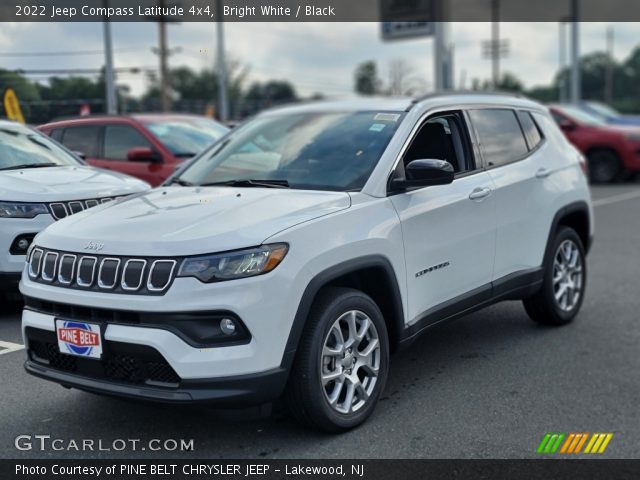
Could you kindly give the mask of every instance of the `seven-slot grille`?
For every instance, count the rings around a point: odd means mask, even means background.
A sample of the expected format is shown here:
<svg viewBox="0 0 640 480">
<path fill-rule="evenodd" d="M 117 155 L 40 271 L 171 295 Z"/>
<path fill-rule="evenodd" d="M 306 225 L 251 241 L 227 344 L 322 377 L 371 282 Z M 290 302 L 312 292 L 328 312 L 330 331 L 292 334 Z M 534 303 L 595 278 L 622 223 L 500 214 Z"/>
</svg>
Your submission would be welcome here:
<svg viewBox="0 0 640 480">
<path fill-rule="evenodd" d="M 178 260 L 166 258 L 143 258 L 100 255 L 89 255 L 51 250 L 38 247 L 34 247 L 28 259 L 28 274 L 31 279 L 37 282 L 62 287 L 116 293 L 156 295 L 163 295 L 170 285 L 175 275 Z"/>
<path fill-rule="evenodd" d="M 98 205 L 104 203 L 108 203 L 120 197 L 103 197 L 105 198 L 70 201 L 48 203 L 48 209 L 55 220 L 59 220 L 74 214 Z"/>
</svg>

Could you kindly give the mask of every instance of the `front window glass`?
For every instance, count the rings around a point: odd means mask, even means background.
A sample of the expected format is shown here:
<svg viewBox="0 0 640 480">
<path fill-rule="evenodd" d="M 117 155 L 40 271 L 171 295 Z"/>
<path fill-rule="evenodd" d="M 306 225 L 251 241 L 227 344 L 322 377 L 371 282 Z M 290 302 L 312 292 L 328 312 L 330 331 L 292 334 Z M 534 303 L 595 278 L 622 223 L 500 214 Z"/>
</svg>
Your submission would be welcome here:
<svg viewBox="0 0 640 480">
<path fill-rule="evenodd" d="M 72 165 L 76 166 L 83 164 L 48 137 L 40 133 L 26 127 L 15 124 L 1 123 L 0 128 L 0 170 L 25 167 Z"/>
<path fill-rule="evenodd" d="M 224 135 L 229 129 L 211 120 L 204 119 L 182 119 L 178 120 L 145 122 L 145 125 L 150 132 L 176 156 L 191 157 L 196 155 L 204 150 Z"/>
<path fill-rule="evenodd" d="M 228 139 L 204 154 L 180 176 L 180 180 L 198 185 L 248 180 L 267 180 L 284 182 L 291 188 L 345 191 L 361 189 L 367 180 L 402 120 L 404 113 L 386 112 L 309 112 L 259 117 L 238 128 Z"/>
</svg>

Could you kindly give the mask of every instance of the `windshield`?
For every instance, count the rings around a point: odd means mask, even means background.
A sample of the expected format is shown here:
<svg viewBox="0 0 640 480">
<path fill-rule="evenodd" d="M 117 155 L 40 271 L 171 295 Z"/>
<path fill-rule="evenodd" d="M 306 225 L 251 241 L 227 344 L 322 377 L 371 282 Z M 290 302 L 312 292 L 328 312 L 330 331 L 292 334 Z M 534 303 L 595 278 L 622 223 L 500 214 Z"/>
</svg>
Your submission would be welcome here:
<svg viewBox="0 0 640 480">
<path fill-rule="evenodd" d="M 589 102 L 588 104 L 589 108 L 597 114 L 601 115 L 605 117 L 619 117 L 621 114 L 614 109 L 604 104 L 596 102 Z"/>
<path fill-rule="evenodd" d="M 83 164 L 76 158 L 48 137 L 36 131 L 18 124 L 1 123 L 0 128 L 0 170 L 25 167 L 71 165 L 75 166 Z"/>
<path fill-rule="evenodd" d="M 606 125 L 606 122 L 600 118 L 592 114 L 586 112 L 576 107 L 568 106 L 562 106 L 561 111 L 564 114 L 580 124 L 593 126 Z"/>
<path fill-rule="evenodd" d="M 144 124 L 152 134 L 175 155 L 188 157 L 193 156 L 203 151 L 217 140 L 227 133 L 228 129 L 222 125 L 212 120 L 205 118 L 190 118 L 186 119 L 175 119 L 163 121 L 149 121 Z"/>
<path fill-rule="evenodd" d="M 388 112 L 308 112 L 302 113 L 259 117 L 238 128 L 228 139 L 202 155 L 178 178 L 185 183 L 198 185 L 247 180 L 268 180 L 281 182 L 291 188 L 340 191 L 361 189 L 367 180 L 396 130 L 403 117 L 404 113 Z"/>
</svg>

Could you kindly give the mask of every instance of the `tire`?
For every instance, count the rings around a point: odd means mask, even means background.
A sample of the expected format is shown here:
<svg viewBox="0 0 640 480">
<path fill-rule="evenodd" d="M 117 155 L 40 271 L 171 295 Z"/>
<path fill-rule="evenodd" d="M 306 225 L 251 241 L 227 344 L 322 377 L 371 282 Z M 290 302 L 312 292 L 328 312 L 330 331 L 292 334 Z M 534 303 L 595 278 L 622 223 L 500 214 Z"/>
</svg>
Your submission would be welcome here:
<svg viewBox="0 0 640 480">
<path fill-rule="evenodd" d="M 284 398 L 288 410 L 295 419 L 306 426 L 334 433 L 346 431 L 363 423 L 372 413 L 385 386 L 389 365 L 389 340 L 383 316 L 375 302 L 367 295 L 355 289 L 330 287 L 322 290 L 313 305 L 298 348 Z M 332 379 L 323 384 L 322 374 Z M 377 366 L 377 375 L 373 372 Z"/>
<path fill-rule="evenodd" d="M 552 245 L 551 255 L 544 268 L 543 279 L 543 284 L 539 292 L 523 301 L 525 309 L 530 318 L 541 325 L 558 326 L 570 323 L 580 310 L 584 298 L 587 276 L 587 267 L 584 249 L 579 236 L 572 228 L 562 227 L 558 230 Z"/>
<path fill-rule="evenodd" d="M 592 183 L 610 183 L 617 179 L 621 175 L 622 171 L 620 161 L 617 155 L 612 151 L 604 149 L 597 149 L 599 150 L 594 150 L 587 155 L 590 179 Z"/>
</svg>

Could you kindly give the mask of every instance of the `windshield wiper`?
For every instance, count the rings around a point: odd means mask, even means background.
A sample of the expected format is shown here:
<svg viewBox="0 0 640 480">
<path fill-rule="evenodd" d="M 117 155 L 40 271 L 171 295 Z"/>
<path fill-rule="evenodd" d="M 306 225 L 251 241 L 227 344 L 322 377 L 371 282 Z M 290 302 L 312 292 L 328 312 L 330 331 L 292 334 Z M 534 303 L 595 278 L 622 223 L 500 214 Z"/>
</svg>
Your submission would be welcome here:
<svg viewBox="0 0 640 480">
<path fill-rule="evenodd" d="M 289 183 L 287 180 L 265 179 L 247 179 L 243 180 L 233 180 L 221 182 L 214 182 L 202 184 L 199 186 L 221 186 L 244 187 L 253 187 L 276 188 L 289 188 Z"/>
<path fill-rule="evenodd" d="M 48 163 L 30 164 L 22 164 L 6 167 L 0 168 L 0 170 L 15 170 L 17 169 L 36 168 L 55 166 L 58 166 L 58 164 L 53 162 L 46 162 Z"/>
<path fill-rule="evenodd" d="M 177 184 L 181 186 L 188 186 L 186 187 L 192 186 L 196 186 L 194 183 L 181 179 L 178 177 L 172 179 L 171 180 L 168 184 L 168 185 Z"/>
</svg>

